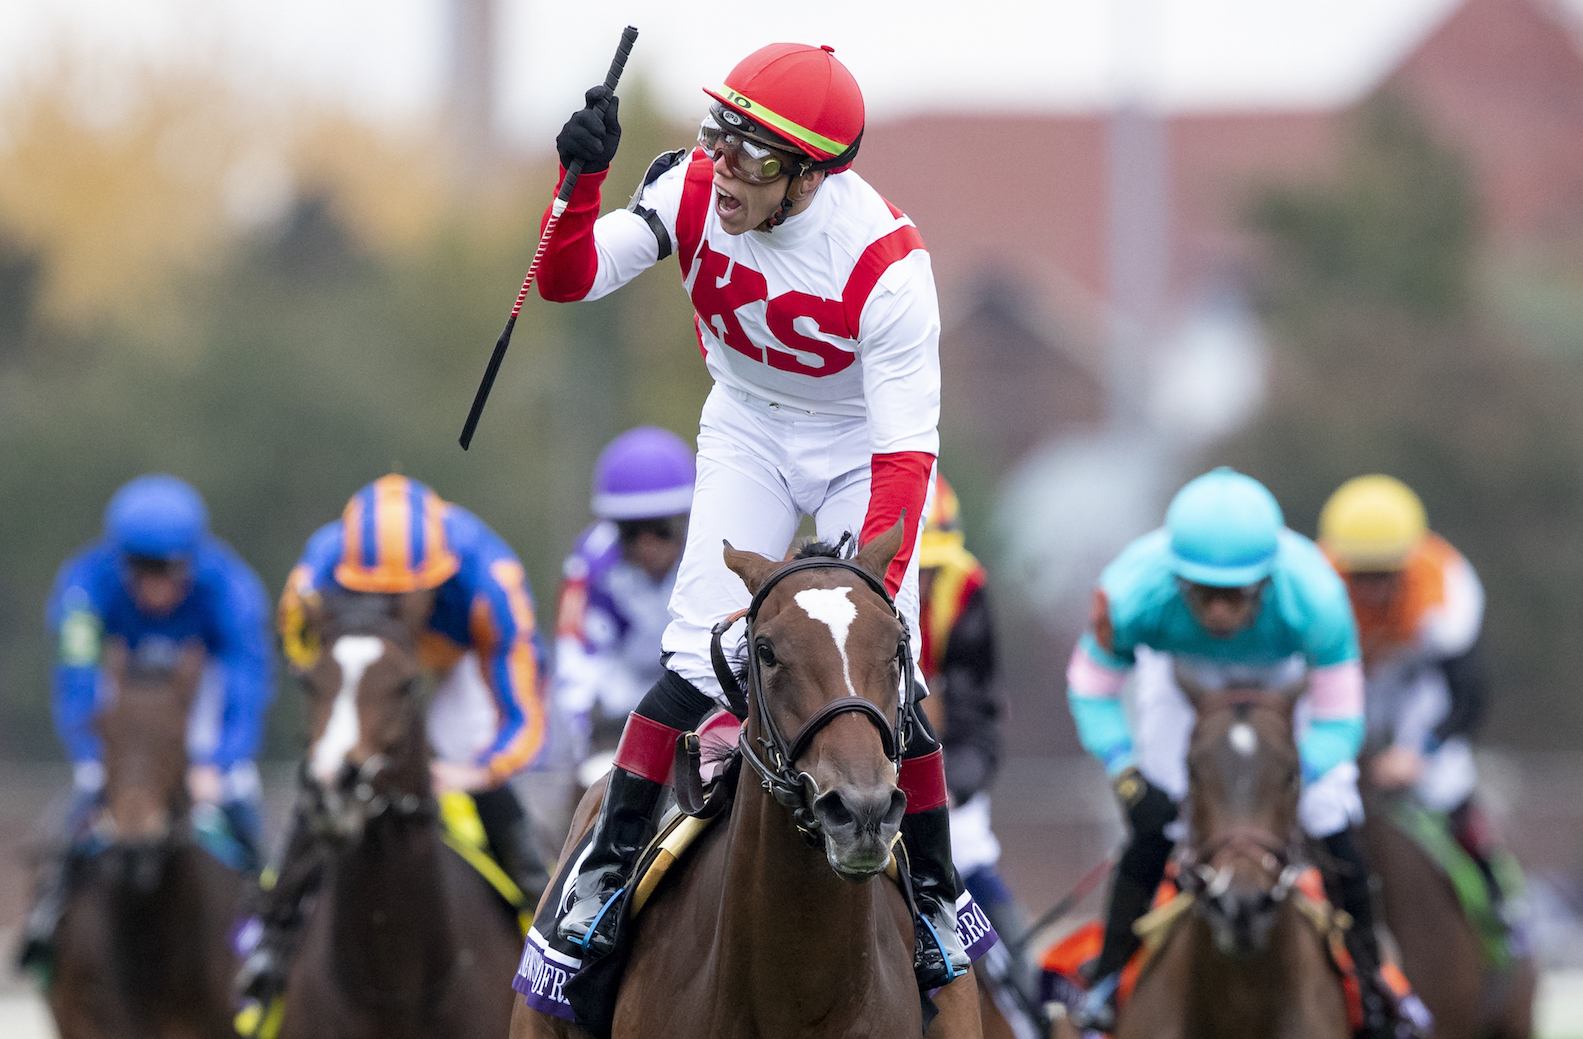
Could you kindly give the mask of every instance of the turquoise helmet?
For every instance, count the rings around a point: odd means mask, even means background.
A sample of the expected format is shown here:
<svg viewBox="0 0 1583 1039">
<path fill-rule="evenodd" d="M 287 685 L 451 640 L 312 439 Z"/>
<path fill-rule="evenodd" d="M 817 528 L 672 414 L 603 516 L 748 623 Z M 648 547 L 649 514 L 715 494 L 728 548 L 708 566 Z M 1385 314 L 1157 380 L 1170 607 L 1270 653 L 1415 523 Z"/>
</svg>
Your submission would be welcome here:
<svg viewBox="0 0 1583 1039">
<path fill-rule="evenodd" d="M 1277 552 L 1279 532 L 1284 525 L 1282 512 L 1272 493 L 1254 478 L 1222 466 L 1187 483 L 1171 501 L 1166 514 L 1173 573 L 1191 583 L 1220 587 L 1241 587 L 1261 581 L 1271 573 Z"/>
</svg>

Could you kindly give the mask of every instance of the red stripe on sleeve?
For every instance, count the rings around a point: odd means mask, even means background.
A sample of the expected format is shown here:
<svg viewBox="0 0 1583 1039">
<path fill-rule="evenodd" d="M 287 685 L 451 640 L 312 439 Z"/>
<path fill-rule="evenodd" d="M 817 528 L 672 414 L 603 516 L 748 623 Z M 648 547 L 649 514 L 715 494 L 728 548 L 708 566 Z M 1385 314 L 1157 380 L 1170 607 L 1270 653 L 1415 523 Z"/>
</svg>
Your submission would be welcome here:
<svg viewBox="0 0 1583 1039">
<path fill-rule="evenodd" d="M 887 571 L 885 582 L 893 596 L 899 589 L 915 547 L 935 458 L 930 452 L 906 451 L 873 455 L 871 459 L 871 494 L 859 541 L 864 544 L 890 529 L 905 509 L 904 542 Z"/>
<path fill-rule="evenodd" d="M 869 245 L 857 261 L 844 287 L 841 299 L 847 327 L 847 338 L 859 339 L 859 327 L 862 310 L 875 285 L 890 265 L 914 251 L 926 248 L 916 226 L 906 225 L 882 237 Z"/>
<path fill-rule="evenodd" d="M 542 298 L 552 302 L 576 301 L 585 298 L 592 287 L 598 267 L 593 231 L 600 210 L 600 189 L 609 169 L 580 175 L 552 239 L 546 246 L 537 276 L 536 285 Z M 551 215 L 548 207 L 541 222 L 541 234 Z M 566 173 L 563 168 L 555 189 L 557 196 Z"/>
<path fill-rule="evenodd" d="M 684 279 L 690 274 L 702 237 L 705 223 L 713 195 L 713 163 L 701 149 L 695 149 L 685 175 L 676 224 L 677 242 L 677 258 Z"/>
<path fill-rule="evenodd" d="M 943 750 L 937 749 L 931 753 L 920 757 L 903 760 L 898 773 L 897 785 L 907 797 L 905 814 L 913 814 L 938 808 L 949 803 L 943 764 Z"/>
<path fill-rule="evenodd" d="M 615 765 L 657 783 L 669 784 L 676 740 L 682 732 L 634 712 L 629 716 L 621 737 L 614 760 Z"/>
</svg>

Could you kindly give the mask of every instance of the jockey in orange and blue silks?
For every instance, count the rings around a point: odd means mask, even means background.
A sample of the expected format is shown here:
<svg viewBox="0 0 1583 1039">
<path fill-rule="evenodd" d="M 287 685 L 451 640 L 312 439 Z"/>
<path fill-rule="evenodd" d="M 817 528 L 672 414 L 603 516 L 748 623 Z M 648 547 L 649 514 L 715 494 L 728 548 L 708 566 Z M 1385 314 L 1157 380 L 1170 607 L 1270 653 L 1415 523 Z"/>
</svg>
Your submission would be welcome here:
<svg viewBox="0 0 1583 1039">
<path fill-rule="evenodd" d="M 352 496 L 339 519 L 315 532 L 290 575 L 279 606 L 278 624 L 284 652 L 298 673 L 311 669 L 322 647 L 308 606 L 327 594 L 399 595 L 433 590 L 435 605 L 417 644 L 420 663 L 442 676 L 427 713 L 435 793 L 466 791 L 476 805 L 492 855 L 533 904 L 549 879 L 531 841 L 526 813 L 507 781 L 532 763 L 544 745 L 546 732 L 541 661 L 533 601 L 523 566 L 509 546 L 479 518 L 416 481 L 393 473 L 375 481 Z M 258 919 L 244 928 L 241 944 L 252 943 L 236 985 L 245 1003 L 266 1006 L 283 991 L 304 901 L 320 882 L 319 858 L 311 854 L 314 837 L 305 818 L 294 817 L 272 886 L 260 899 Z"/>
<path fill-rule="evenodd" d="M 426 485 L 393 474 L 368 485 L 350 500 L 341 518 L 316 531 L 289 577 L 281 600 L 278 619 L 283 646 L 294 668 L 308 670 L 318 651 L 316 633 L 306 630 L 306 602 L 333 591 L 395 594 L 434 588 L 436 602 L 418 652 L 424 667 L 445 676 L 430 708 L 429 736 L 437 758 L 462 789 L 495 789 L 529 765 L 544 744 L 545 730 L 540 648 L 533 601 L 524 569 L 512 549 L 473 513 L 440 499 Z"/>
<path fill-rule="evenodd" d="M 1351 831 L 1363 819 L 1356 761 L 1364 736 L 1364 684 L 1356 625 L 1343 583 L 1314 543 L 1285 527 L 1280 507 L 1267 489 L 1253 478 L 1223 467 L 1191 481 L 1171 500 L 1164 527 L 1136 539 L 1102 572 L 1087 630 L 1074 651 L 1067 674 L 1068 700 L 1083 746 L 1106 766 L 1131 827 L 1131 840 L 1118 862 L 1095 979 L 1115 977 L 1138 947 L 1132 924 L 1149 908 L 1175 841 L 1166 833 L 1189 789 L 1185 760 L 1196 713 L 1176 685 L 1174 668 L 1183 667 L 1208 689 L 1251 683 L 1274 688 L 1306 675 L 1308 688 L 1297 709 L 1297 739 L 1303 786 L 1297 821 L 1343 868 L 1325 872 L 1329 896 L 1355 918 L 1347 943 L 1370 985 L 1371 1030 L 1388 1029 L 1397 1007 L 1379 975 L 1366 863 Z M 1099 1028 L 1107 1023 L 1110 987 L 1096 987 L 1088 1024 Z M 1123 684 L 1136 671 L 1136 736 L 1120 699 Z"/>
</svg>

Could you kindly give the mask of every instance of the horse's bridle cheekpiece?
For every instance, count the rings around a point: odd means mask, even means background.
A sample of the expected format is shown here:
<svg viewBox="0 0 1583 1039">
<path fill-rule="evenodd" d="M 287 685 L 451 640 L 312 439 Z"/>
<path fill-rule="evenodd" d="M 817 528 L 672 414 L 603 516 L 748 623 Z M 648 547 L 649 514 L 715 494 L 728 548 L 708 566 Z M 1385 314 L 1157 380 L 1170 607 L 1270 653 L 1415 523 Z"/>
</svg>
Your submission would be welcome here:
<svg viewBox="0 0 1583 1039">
<path fill-rule="evenodd" d="M 910 631 L 883 582 L 851 560 L 819 555 L 792 560 L 771 573 L 758 590 L 744 614 L 734 614 L 712 628 L 711 660 L 733 714 L 744 724 L 739 734 L 740 757 L 757 773 L 765 790 L 792 812 L 799 830 L 812 841 L 818 839 L 819 824 L 811 808 L 820 792 L 812 776 L 795 765 L 816 735 L 839 715 L 856 712 L 871 721 L 879 731 L 885 754 L 899 770 L 905 748 L 904 723 L 915 677 L 910 642 Z M 758 611 L 772 589 L 788 576 L 811 569 L 835 569 L 850 572 L 878 595 L 901 623 L 903 634 L 896 654 L 901 680 L 896 718 L 892 722 L 870 699 L 852 694 L 831 700 L 811 716 L 792 740 L 787 741 L 767 703 L 754 629 Z M 726 630 L 746 615 L 747 689 L 743 687 L 726 658 L 720 642 Z M 750 742 L 745 723 L 756 707 L 763 733 Z"/>
</svg>

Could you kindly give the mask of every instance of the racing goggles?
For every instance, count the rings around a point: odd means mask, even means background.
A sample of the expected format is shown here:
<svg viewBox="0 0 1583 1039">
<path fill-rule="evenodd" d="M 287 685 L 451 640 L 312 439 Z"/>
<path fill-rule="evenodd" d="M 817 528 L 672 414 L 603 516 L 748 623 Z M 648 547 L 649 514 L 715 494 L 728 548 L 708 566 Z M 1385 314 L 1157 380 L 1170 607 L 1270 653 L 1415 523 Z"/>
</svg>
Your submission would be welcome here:
<svg viewBox="0 0 1583 1039">
<path fill-rule="evenodd" d="M 745 136 L 739 130 L 722 127 L 715 116 L 720 106 L 716 105 L 704 118 L 699 128 L 698 143 L 712 158 L 724 155 L 727 166 L 736 177 L 748 183 L 757 184 L 771 183 L 783 174 L 798 175 L 802 170 L 802 164 L 788 159 L 781 153 L 760 142 Z"/>
</svg>

